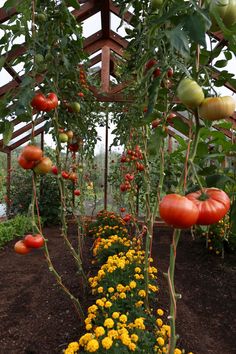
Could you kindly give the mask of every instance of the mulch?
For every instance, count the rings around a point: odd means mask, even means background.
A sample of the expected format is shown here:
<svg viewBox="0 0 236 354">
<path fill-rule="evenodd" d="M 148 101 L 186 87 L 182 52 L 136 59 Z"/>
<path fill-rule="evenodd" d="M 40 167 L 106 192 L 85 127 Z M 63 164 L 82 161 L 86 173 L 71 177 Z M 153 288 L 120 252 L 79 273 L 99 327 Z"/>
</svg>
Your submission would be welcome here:
<svg viewBox="0 0 236 354">
<path fill-rule="evenodd" d="M 0 250 L 0 354 L 60 354 L 70 341 L 76 340 L 83 331 L 83 326 L 70 300 L 58 286 L 53 275 L 49 272 L 42 250 L 37 250 L 25 256 L 16 255 L 13 250 L 14 242 L 10 242 L 4 249 Z M 196 354 L 231 354 L 236 353 L 236 321 L 235 317 L 236 311 L 236 255 L 226 255 L 225 259 L 208 254 L 201 242 L 193 241 L 189 234 L 183 233 L 178 248 L 177 254 L 175 283 L 177 292 L 182 294 L 182 299 L 177 302 L 177 332 L 180 336 L 178 346 Z M 53 262 L 66 285 L 80 300 L 85 311 L 93 302 L 92 296 L 83 293 L 83 287 L 77 272 L 77 268 L 60 235 L 59 229 L 55 227 L 45 228 L 45 234 L 49 241 L 48 245 Z M 171 240 L 171 232 L 164 229 L 155 231 L 153 246 L 154 262 L 159 271 L 159 305 L 168 312 L 168 296 L 166 280 L 162 274 L 168 270 L 169 247 Z M 91 253 L 92 240 L 88 240 L 83 253 L 85 274 L 92 275 L 94 268 L 91 262 Z M 76 240 L 76 229 L 72 224 L 69 229 L 69 233 L 72 240 Z"/>
</svg>

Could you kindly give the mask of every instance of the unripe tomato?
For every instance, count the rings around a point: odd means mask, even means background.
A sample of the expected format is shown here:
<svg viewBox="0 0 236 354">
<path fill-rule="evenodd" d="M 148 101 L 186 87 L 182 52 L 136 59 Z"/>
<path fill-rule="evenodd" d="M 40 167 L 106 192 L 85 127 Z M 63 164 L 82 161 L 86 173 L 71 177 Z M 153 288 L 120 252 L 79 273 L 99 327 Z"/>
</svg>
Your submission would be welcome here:
<svg viewBox="0 0 236 354">
<path fill-rule="evenodd" d="M 37 174 L 45 174 L 49 172 L 51 172 L 52 167 L 52 163 L 51 159 L 47 157 L 43 157 L 37 164 L 34 168 L 34 172 Z"/>
<path fill-rule="evenodd" d="M 28 145 L 24 147 L 21 153 L 21 154 L 25 160 L 30 161 L 36 161 L 41 160 L 41 159 L 43 155 L 42 149 L 37 146 L 33 145 Z"/>
<path fill-rule="evenodd" d="M 180 82 L 178 87 L 177 90 L 177 94 L 182 103 L 188 107 L 192 109 L 196 108 L 201 104 L 204 99 L 204 94 L 202 89 L 197 83 L 197 82 L 191 79 L 187 78 L 185 78 Z"/>
<path fill-rule="evenodd" d="M 68 142 L 68 135 L 65 133 L 60 133 L 59 136 L 59 140 L 61 143 L 65 143 Z"/>
<path fill-rule="evenodd" d="M 160 203 L 159 208 L 160 217 L 169 225 L 175 228 L 183 229 L 188 228 L 195 224 L 196 224 L 198 218 L 199 212 L 197 207 L 194 203 L 184 196 L 176 194 L 168 194 L 162 199 Z"/>
<path fill-rule="evenodd" d="M 19 240 L 21 241 L 17 241 L 14 246 L 14 250 L 16 253 L 24 255 L 30 253 L 31 249 L 26 246 L 23 240 Z"/>
<path fill-rule="evenodd" d="M 32 169 L 35 165 L 35 161 L 30 161 L 26 160 L 22 154 L 23 153 L 21 153 L 18 158 L 18 162 L 20 166 L 24 169 Z"/>
<path fill-rule="evenodd" d="M 72 130 L 68 130 L 67 132 L 66 130 L 66 134 L 68 137 L 70 141 L 73 137 L 74 135 L 74 134 Z"/>
<path fill-rule="evenodd" d="M 80 104 L 77 102 L 73 102 L 71 103 L 70 104 L 70 108 L 71 108 L 73 112 L 79 113 L 81 108 Z"/>
<path fill-rule="evenodd" d="M 188 194 L 186 197 L 195 204 L 199 211 L 198 219 L 196 223 L 202 225 L 208 225 L 216 223 L 224 217 L 228 211 L 230 207 L 230 200 L 227 194 L 223 191 L 219 189 L 215 188 L 207 188 L 203 190 L 203 194 L 201 190 L 199 191 Z"/>
<path fill-rule="evenodd" d="M 199 107 L 199 114 L 201 118 L 213 121 L 214 120 L 218 120 L 226 118 L 232 116 L 235 110 L 235 102 L 233 97 L 229 96 L 226 96 L 222 97 L 211 97 L 204 99 L 200 106 Z"/>
<path fill-rule="evenodd" d="M 27 247 L 32 248 L 41 248 L 44 244 L 44 238 L 39 234 L 33 235 L 29 234 L 24 237 L 24 243 Z"/>
<path fill-rule="evenodd" d="M 236 0 L 212 0 L 210 3 L 210 7 L 209 9 L 211 16 L 213 20 L 213 25 L 212 30 L 218 30 L 219 28 L 217 23 L 214 19 L 214 14 L 215 12 L 220 16 L 224 23 L 226 27 L 232 26 L 232 25 L 236 23 Z"/>
</svg>

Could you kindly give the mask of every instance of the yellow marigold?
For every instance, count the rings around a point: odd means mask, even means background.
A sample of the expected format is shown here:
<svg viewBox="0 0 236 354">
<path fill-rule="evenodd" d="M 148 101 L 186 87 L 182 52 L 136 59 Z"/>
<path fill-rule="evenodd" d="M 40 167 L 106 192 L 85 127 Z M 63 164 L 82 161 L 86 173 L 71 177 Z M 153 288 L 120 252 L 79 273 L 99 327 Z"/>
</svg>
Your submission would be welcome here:
<svg viewBox="0 0 236 354">
<path fill-rule="evenodd" d="M 141 297 L 145 297 L 146 295 L 146 294 L 145 290 L 139 290 L 138 295 Z"/>
<path fill-rule="evenodd" d="M 160 328 L 163 324 L 163 323 L 162 319 L 158 318 L 156 321 L 156 323 Z"/>
<path fill-rule="evenodd" d="M 103 291 L 103 287 L 101 286 L 99 287 L 98 287 L 97 291 L 98 293 L 102 293 Z"/>
<path fill-rule="evenodd" d="M 134 334 L 133 335 L 132 333 L 131 338 L 134 342 L 137 342 L 139 339 L 138 335 Z"/>
<path fill-rule="evenodd" d="M 72 342 L 68 345 L 68 349 L 71 349 L 75 351 L 79 349 L 79 343 L 77 342 Z"/>
<path fill-rule="evenodd" d="M 141 273 L 141 268 L 140 267 L 136 267 L 135 269 L 135 273 Z"/>
<path fill-rule="evenodd" d="M 118 319 L 120 315 L 120 313 L 118 312 L 113 312 L 112 316 L 114 319 Z"/>
<path fill-rule="evenodd" d="M 123 314 L 119 317 L 119 321 L 123 323 L 126 323 L 127 321 L 127 316 L 124 314 Z"/>
<path fill-rule="evenodd" d="M 126 294 L 123 292 L 122 291 L 119 295 L 119 296 L 121 299 L 125 299 L 126 298 Z"/>
<path fill-rule="evenodd" d="M 105 334 L 105 330 L 104 327 L 100 326 L 99 326 L 95 328 L 94 332 L 97 338 L 98 337 L 103 336 Z"/>
<path fill-rule="evenodd" d="M 97 311 L 98 309 L 99 308 L 95 305 L 93 305 L 88 308 L 88 313 L 93 313 Z"/>
<path fill-rule="evenodd" d="M 123 333 L 120 335 L 120 339 L 124 345 L 128 346 L 131 342 L 131 340 L 129 336 L 125 333 Z"/>
<path fill-rule="evenodd" d="M 105 308 L 110 308 L 112 305 L 113 304 L 109 301 L 108 300 L 105 304 Z"/>
<path fill-rule="evenodd" d="M 112 318 L 108 318 L 106 319 L 105 319 L 104 323 L 104 327 L 111 328 L 113 328 L 114 324 L 114 322 Z"/>
<path fill-rule="evenodd" d="M 134 351 L 135 351 L 137 346 L 136 345 L 136 344 L 131 342 L 128 346 L 129 350 Z"/>
<path fill-rule="evenodd" d="M 110 337 L 106 337 L 102 340 L 102 344 L 103 348 L 104 348 L 108 350 L 110 347 L 111 349 L 111 347 L 113 343 L 112 339 Z"/>
<path fill-rule="evenodd" d="M 169 325 L 163 325 L 162 328 L 163 329 L 165 330 L 168 336 L 169 337 L 170 337 L 170 333 L 171 329 Z M 177 354 L 179 353 L 174 353 Z"/>
<path fill-rule="evenodd" d="M 96 339 L 92 339 L 87 343 L 86 348 L 86 350 L 89 352 L 96 352 L 99 348 L 99 343 Z"/>
<path fill-rule="evenodd" d="M 138 280 L 140 279 L 140 275 L 139 274 L 135 274 L 134 277 L 137 281 Z"/>
<path fill-rule="evenodd" d="M 92 333 L 87 333 L 83 335 L 79 340 L 79 345 L 80 345 L 84 346 L 87 342 L 93 338 L 93 337 Z"/>
<path fill-rule="evenodd" d="M 144 319 L 140 317 L 140 318 L 135 319 L 134 323 L 134 327 L 141 329 L 145 329 L 144 320 Z"/>
<path fill-rule="evenodd" d="M 158 337 L 157 340 L 158 344 L 161 346 L 163 346 L 165 343 L 164 339 L 162 337 Z"/>
<path fill-rule="evenodd" d="M 118 331 L 113 329 L 108 331 L 107 336 L 112 338 L 117 339 L 119 336 Z"/>
<path fill-rule="evenodd" d="M 144 302 L 140 300 L 141 301 L 136 302 L 135 305 L 137 307 L 141 307 L 142 306 Z"/>
<path fill-rule="evenodd" d="M 174 354 L 182 354 L 182 351 L 180 349 L 176 348 L 174 352 Z"/>
<path fill-rule="evenodd" d="M 116 288 L 118 292 L 123 292 L 124 290 L 124 286 L 122 284 L 118 284 Z"/>
<path fill-rule="evenodd" d="M 130 288 L 132 289 L 136 288 L 137 283 L 135 281 L 131 281 L 129 284 Z"/>
<path fill-rule="evenodd" d="M 159 316 L 163 316 L 164 312 L 162 309 L 157 309 L 157 313 Z"/>
<path fill-rule="evenodd" d="M 97 299 L 96 302 L 97 305 L 101 307 L 105 306 L 104 305 L 104 301 L 103 303 L 102 299 Z"/>
<path fill-rule="evenodd" d="M 109 293 L 113 293 L 114 292 L 114 288 L 113 287 L 109 287 L 108 290 Z"/>
<path fill-rule="evenodd" d="M 68 348 L 65 350 L 64 349 L 64 354 L 73 354 L 76 352 L 72 349 Z"/>
<path fill-rule="evenodd" d="M 87 324 L 86 327 L 85 327 L 88 332 L 91 328 L 92 330 L 92 325 L 91 324 Z"/>
</svg>

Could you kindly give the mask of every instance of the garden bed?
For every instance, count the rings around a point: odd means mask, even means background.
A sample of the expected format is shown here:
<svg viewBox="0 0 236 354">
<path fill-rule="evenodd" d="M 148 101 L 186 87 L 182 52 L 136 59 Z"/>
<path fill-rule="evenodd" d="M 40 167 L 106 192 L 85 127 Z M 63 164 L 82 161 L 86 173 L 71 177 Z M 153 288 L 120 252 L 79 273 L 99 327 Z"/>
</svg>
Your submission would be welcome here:
<svg viewBox="0 0 236 354">
<path fill-rule="evenodd" d="M 42 251 L 34 252 L 26 256 L 16 255 L 13 250 L 13 241 L 0 252 L 0 270 L 1 274 L 0 287 L 1 308 L 0 313 L 0 352 L 15 354 L 60 354 L 70 341 L 76 340 L 83 331 L 73 306 L 56 284 L 55 280 L 48 270 Z M 202 243 L 198 242 L 193 242 L 190 235 L 183 234 L 177 251 L 176 280 L 176 291 L 183 294 L 183 298 L 178 302 L 177 331 L 180 335 L 179 348 L 183 348 L 196 354 L 205 354 L 218 353 L 231 354 L 236 351 L 236 347 L 234 335 L 236 306 L 236 291 L 235 286 L 236 260 L 234 255 L 227 255 L 225 260 L 215 256 L 207 254 Z M 49 249 L 56 267 L 70 289 L 81 298 L 85 311 L 93 301 L 92 297 L 83 296 L 82 287 L 76 275 L 76 268 L 71 257 L 68 252 L 63 252 L 64 246 L 57 228 L 45 229 L 45 234 L 49 239 Z M 166 286 L 166 281 L 161 273 L 167 270 L 168 263 L 169 245 L 172 233 L 164 229 L 155 234 L 153 246 L 155 265 L 159 268 L 160 302 L 160 307 L 168 309 L 168 298 Z M 91 239 L 87 244 L 84 254 L 86 274 L 92 274 L 91 255 Z M 75 229 L 71 225 L 70 234 L 75 235 Z"/>
</svg>

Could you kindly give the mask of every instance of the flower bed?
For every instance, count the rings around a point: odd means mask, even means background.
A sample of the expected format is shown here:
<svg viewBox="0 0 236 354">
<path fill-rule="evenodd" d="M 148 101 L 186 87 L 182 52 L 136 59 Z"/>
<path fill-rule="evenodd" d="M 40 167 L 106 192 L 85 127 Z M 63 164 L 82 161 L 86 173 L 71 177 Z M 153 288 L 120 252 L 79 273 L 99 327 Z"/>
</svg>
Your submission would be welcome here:
<svg viewBox="0 0 236 354">
<path fill-rule="evenodd" d="M 94 352 L 99 353 L 129 353 L 133 352 L 157 353 L 167 353 L 170 333 L 170 326 L 165 323 L 164 311 L 158 307 L 156 295 L 158 291 L 157 278 L 157 269 L 150 264 L 154 261 L 150 258 L 149 275 L 149 300 L 151 305 L 150 310 L 146 310 L 145 303 L 146 294 L 144 283 L 144 252 L 141 248 L 140 239 L 129 236 L 126 228 L 122 219 L 113 213 L 103 212 L 99 216 L 97 221 L 90 226 L 89 234 L 96 238 L 94 244 L 93 253 L 96 264 L 100 267 L 96 275 L 89 278 L 92 294 L 97 296 L 94 304 L 88 308 L 85 324 L 86 333 L 79 338 L 78 342 L 73 342 L 68 345 L 65 354 Z M 185 352 L 175 348 L 175 354 L 180 354 Z"/>
</svg>

